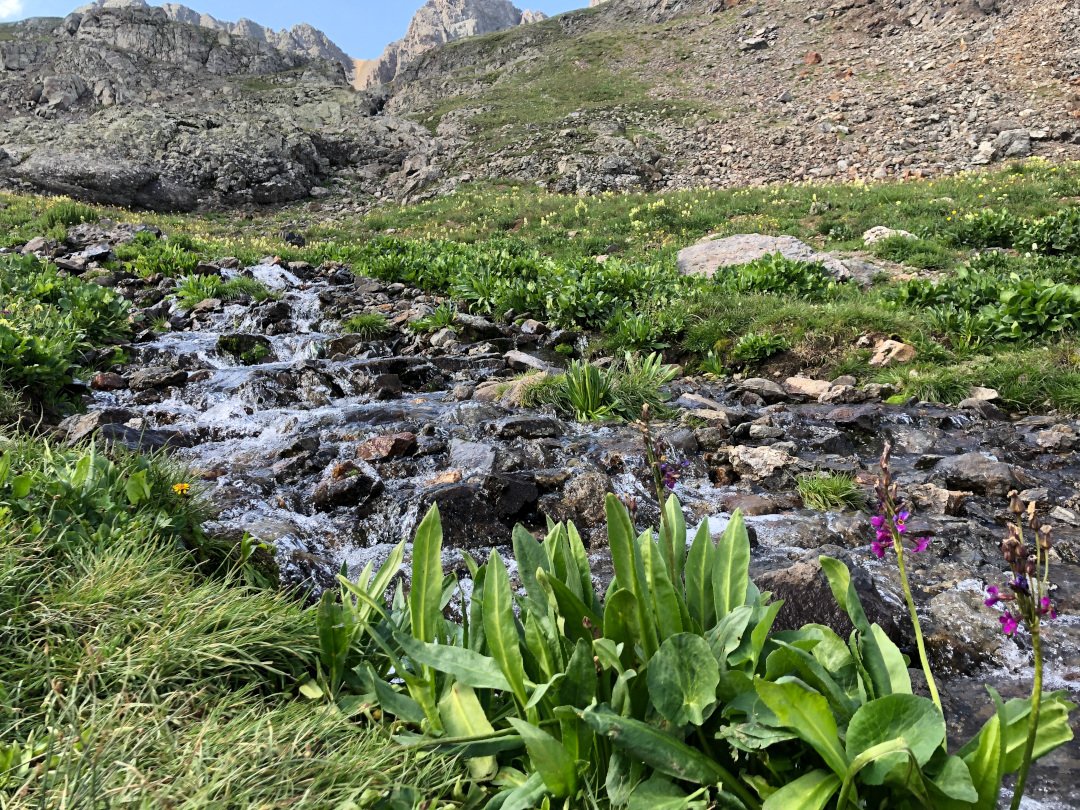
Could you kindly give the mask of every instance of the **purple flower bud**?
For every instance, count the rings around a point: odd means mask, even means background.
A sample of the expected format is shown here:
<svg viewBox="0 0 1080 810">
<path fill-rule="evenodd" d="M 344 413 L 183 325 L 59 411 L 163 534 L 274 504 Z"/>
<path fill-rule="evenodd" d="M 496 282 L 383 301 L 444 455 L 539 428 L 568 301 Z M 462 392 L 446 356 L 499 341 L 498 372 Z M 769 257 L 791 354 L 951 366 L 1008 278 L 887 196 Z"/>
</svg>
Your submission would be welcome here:
<svg viewBox="0 0 1080 810">
<path fill-rule="evenodd" d="M 988 607 L 992 607 L 1001 601 L 999 587 L 991 585 L 986 590 L 989 595 L 987 599 L 984 600 L 984 604 Z"/>
<path fill-rule="evenodd" d="M 871 524 L 875 530 L 882 531 L 885 525 L 885 517 L 882 515 L 875 515 L 870 520 Z"/>
</svg>

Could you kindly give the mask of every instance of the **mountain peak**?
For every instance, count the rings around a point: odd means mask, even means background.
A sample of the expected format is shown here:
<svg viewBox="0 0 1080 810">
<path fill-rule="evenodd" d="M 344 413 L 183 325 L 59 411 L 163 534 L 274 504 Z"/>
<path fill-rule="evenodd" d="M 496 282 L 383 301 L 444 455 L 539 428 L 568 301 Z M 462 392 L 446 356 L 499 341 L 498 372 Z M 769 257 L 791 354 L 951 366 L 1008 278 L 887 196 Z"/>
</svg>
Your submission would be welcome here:
<svg viewBox="0 0 1080 810">
<path fill-rule="evenodd" d="M 368 87 L 391 82 L 403 68 L 425 52 L 458 39 L 491 33 L 547 19 L 547 15 L 539 11 L 523 11 L 508 0 L 428 0 L 415 14 L 404 37 L 388 46 L 377 60 L 357 61 L 356 82 L 357 87 Z"/>
</svg>

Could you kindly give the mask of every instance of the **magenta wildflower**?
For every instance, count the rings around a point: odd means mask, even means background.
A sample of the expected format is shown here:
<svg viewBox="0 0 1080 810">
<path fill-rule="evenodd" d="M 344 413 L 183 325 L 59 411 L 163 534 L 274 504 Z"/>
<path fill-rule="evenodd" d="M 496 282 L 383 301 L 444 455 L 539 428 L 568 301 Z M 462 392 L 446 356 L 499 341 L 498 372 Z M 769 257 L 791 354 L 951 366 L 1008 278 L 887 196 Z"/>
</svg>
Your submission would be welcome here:
<svg viewBox="0 0 1080 810">
<path fill-rule="evenodd" d="M 914 553 L 922 553 L 927 549 L 930 543 L 930 537 L 925 536 L 916 540 L 914 545 L 911 550 Z"/>
<path fill-rule="evenodd" d="M 987 587 L 988 598 L 984 600 L 984 604 L 988 607 L 992 607 L 1002 601 L 999 589 L 997 586 L 992 585 Z"/>
<path fill-rule="evenodd" d="M 1002 631 L 1008 636 L 1012 636 L 1018 628 L 1019 624 L 1018 620 L 1008 610 L 998 619 L 1002 626 Z"/>
<path fill-rule="evenodd" d="M 886 547 L 884 543 L 880 539 L 872 542 L 871 547 L 872 552 L 880 559 L 883 559 L 885 555 Z"/>
</svg>

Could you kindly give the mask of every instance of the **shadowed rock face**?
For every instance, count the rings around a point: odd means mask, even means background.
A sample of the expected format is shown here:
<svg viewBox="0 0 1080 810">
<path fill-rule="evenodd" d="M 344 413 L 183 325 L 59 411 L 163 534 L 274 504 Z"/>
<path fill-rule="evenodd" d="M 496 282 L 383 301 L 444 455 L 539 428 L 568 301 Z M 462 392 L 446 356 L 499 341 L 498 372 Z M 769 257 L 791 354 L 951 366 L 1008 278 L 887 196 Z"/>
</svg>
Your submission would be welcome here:
<svg viewBox="0 0 1080 810">
<path fill-rule="evenodd" d="M 542 12 L 520 10 L 508 0 L 429 0 L 414 16 L 404 37 L 388 46 L 379 59 L 358 63 L 357 87 L 368 87 L 391 82 L 401 69 L 429 50 L 460 39 L 504 30 L 518 25 L 547 19 Z"/>
<path fill-rule="evenodd" d="M 14 184 L 109 203 L 167 210 L 217 204 L 278 203 L 302 198 L 344 172 L 356 180 L 355 189 L 381 195 L 425 169 L 437 146 L 421 126 L 398 117 L 377 115 L 383 103 L 376 95 L 351 91 L 341 64 L 278 48 L 266 39 L 172 20 L 164 9 L 137 4 L 93 6 L 62 19 L 36 19 L 8 26 L 0 40 L 0 175 Z"/>
</svg>

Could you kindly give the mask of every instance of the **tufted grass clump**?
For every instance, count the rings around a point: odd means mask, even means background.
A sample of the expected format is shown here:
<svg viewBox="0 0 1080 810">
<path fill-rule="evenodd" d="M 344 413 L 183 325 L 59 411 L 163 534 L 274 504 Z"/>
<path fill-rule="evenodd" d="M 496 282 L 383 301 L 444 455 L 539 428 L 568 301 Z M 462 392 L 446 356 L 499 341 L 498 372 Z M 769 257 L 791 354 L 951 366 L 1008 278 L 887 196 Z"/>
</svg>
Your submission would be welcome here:
<svg viewBox="0 0 1080 810">
<path fill-rule="evenodd" d="M 457 308 L 451 303 L 441 303 L 430 314 L 409 323 L 409 328 L 417 332 L 434 332 L 444 328 L 453 328 L 457 314 Z"/>
<path fill-rule="evenodd" d="M 677 366 L 667 365 L 659 354 L 644 356 L 628 354 L 623 359 L 605 368 L 585 361 L 573 361 L 564 374 L 548 376 L 528 385 L 522 401 L 528 406 L 550 405 L 558 412 L 582 422 L 600 421 L 610 419 L 634 420 L 640 415 L 644 406 L 648 404 L 654 413 L 664 413 L 669 396 L 665 388 L 681 371 Z"/>
<path fill-rule="evenodd" d="M 268 300 L 274 294 L 261 282 L 253 278 L 239 276 L 227 280 L 215 275 L 189 275 L 180 279 L 176 291 L 177 300 L 186 308 L 190 308 L 207 299 L 218 299 L 225 302 L 241 300 L 247 298 L 257 301 Z"/>
<path fill-rule="evenodd" d="M 867 507 L 867 496 L 863 489 L 850 474 L 819 471 L 800 475 L 797 479 L 797 489 L 805 505 L 809 508 L 824 511 L 861 510 Z"/>
<path fill-rule="evenodd" d="M 296 686 L 319 668 L 319 640 L 312 614 L 289 595 L 255 587 L 244 574 L 248 560 L 225 547 L 215 554 L 198 526 L 210 515 L 186 471 L 170 463 L 124 453 L 48 447 L 40 441 L 0 436 L 0 645 L 4 671 L 0 700 L 0 804 L 8 810 L 48 807 L 98 807 L 106 795 L 110 806 L 195 808 L 218 807 L 342 808 L 364 792 L 403 797 L 401 806 L 415 806 L 415 795 L 442 796 L 455 772 L 453 760 L 405 751 L 392 745 L 384 729 L 360 724 L 335 707 L 306 704 L 296 698 Z"/>
<path fill-rule="evenodd" d="M 390 330 L 390 326 L 384 314 L 376 312 L 365 312 L 353 316 L 342 322 L 341 328 L 344 333 L 355 334 L 365 339 L 373 339 L 383 336 Z"/>
</svg>

